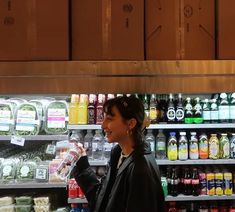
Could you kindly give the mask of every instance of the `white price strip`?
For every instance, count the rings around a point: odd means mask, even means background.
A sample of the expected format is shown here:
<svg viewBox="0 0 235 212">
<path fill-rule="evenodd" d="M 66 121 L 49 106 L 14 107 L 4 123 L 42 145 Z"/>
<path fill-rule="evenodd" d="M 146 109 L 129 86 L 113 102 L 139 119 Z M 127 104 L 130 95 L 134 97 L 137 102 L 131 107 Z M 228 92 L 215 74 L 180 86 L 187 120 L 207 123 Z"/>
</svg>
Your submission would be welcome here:
<svg viewBox="0 0 235 212">
<path fill-rule="evenodd" d="M 22 137 L 12 136 L 11 139 L 11 144 L 19 145 L 20 146 L 24 146 L 25 140 L 26 139 Z"/>
</svg>

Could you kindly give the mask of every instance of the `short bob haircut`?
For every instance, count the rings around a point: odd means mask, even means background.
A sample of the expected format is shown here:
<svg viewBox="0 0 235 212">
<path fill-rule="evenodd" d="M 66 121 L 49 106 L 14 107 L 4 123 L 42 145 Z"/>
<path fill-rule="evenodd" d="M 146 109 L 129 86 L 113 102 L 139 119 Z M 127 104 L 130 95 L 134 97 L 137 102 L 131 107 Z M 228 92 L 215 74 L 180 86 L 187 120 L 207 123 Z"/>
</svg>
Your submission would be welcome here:
<svg viewBox="0 0 235 212">
<path fill-rule="evenodd" d="M 115 98 L 107 100 L 104 104 L 103 109 L 104 113 L 108 115 L 114 116 L 113 112 L 112 111 L 113 107 L 116 107 L 120 113 L 124 120 L 129 120 L 133 118 L 136 120 L 136 126 L 132 129 L 132 133 L 131 133 L 134 139 L 135 145 L 134 143 L 134 148 L 143 144 L 144 143 L 143 138 L 143 125 L 145 117 L 144 107 L 142 101 L 134 96 L 126 97 L 128 96 L 120 96 Z"/>
</svg>

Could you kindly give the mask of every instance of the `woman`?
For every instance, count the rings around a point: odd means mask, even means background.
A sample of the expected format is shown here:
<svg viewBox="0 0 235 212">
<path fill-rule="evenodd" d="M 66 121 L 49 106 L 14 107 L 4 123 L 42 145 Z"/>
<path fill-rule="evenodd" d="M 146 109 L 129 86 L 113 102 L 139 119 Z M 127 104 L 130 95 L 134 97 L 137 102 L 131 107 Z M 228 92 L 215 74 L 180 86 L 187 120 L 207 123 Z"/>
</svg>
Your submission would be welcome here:
<svg viewBox="0 0 235 212">
<path fill-rule="evenodd" d="M 84 191 L 92 211 L 97 212 L 164 212 L 164 196 L 161 185 L 159 171 L 154 157 L 148 144 L 144 142 L 143 137 L 144 120 L 145 116 L 143 104 L 138 98 L 125 96 L 108 100 L 104 105 L 104 120 L 102 126 L 109 143 L 117 142 L 118 144 L 112 149 L 107 174 L 100 182 L 89 165 L 85 149 L 79 144 L 77 148 L 81 155 L 81 157 L 77 163 L 73 174 L 78 184 Z"/>
</svg>

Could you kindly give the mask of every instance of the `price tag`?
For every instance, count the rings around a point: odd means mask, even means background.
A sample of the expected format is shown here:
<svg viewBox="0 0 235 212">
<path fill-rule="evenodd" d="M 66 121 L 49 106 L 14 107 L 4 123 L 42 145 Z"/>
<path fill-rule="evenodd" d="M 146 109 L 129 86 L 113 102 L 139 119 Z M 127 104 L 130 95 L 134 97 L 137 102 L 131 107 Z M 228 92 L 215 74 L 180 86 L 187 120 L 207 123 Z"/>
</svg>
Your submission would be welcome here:
<svg viewBox="0 0 235 212">
<path fill-rule="evenodd" d="M 21 146 L 24 146 L 25 140 L 25 138 L 16 136 L 12 136 L 11 138 L 11 142 L 9 143 Z"/>
<path fill-rule="evenodd" d="M 52 144 L 49 144 L 46 149 L 46 154 L 55 155 L 56 151 L 56 146 Z"/>
</svg>

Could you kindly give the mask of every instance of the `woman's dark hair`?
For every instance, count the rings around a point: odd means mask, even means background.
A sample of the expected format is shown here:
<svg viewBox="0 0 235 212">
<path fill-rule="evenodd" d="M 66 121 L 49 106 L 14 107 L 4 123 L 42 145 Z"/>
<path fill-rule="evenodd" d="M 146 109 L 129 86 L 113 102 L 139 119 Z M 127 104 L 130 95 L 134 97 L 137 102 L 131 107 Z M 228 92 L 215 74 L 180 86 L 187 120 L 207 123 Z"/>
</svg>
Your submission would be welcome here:
<svg viewBox="0 0 235 212">
<path fill-rule="evenodd" d="M 108 115 L 114 116 L 112 110 L 115 105 L 121 115 L 125 120 L 129 120 L 133 118 L 137 121 L 136 125 L 132 130 L 132 135 L 134 139 L 135 145 L 134 143 L 134 148 L 138 146 L 143 144 L 143 134 L 142 129 L 144 121 L 145 116 L 144 107 L 142 101 L 134 96 L 126 97 L 128 96 L 122 96 L 107 100 L 104 104 L 103 108 L 104 112 Z"/>
</svg>

